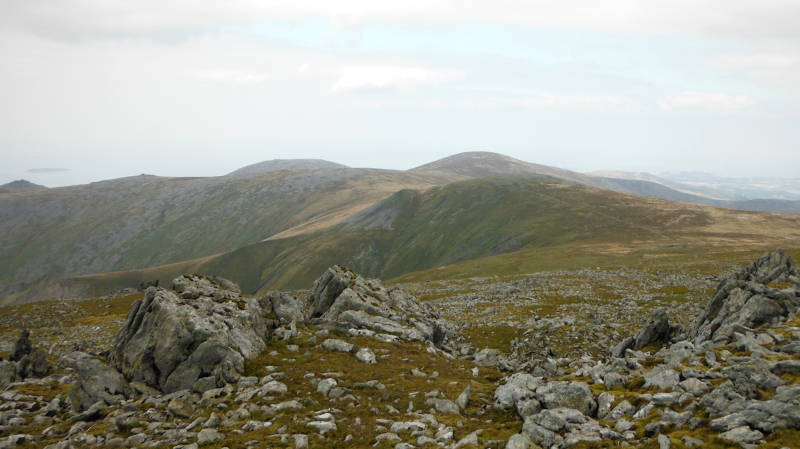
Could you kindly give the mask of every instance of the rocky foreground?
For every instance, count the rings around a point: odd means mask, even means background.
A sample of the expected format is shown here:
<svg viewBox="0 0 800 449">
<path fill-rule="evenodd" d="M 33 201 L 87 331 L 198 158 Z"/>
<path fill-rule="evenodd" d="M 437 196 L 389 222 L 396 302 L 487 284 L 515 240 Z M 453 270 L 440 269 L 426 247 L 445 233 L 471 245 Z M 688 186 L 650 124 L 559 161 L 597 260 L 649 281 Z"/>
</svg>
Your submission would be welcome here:
<svg viewBox="0 0 800 449">
<path fill-rule="evenodd" d="M 306 292 L 274 292 L 255 298 L 243 296 L 237 285 L 223 279 L 189 275 L 176 278 L 168 288 L 151 287 L 132 306 L 109 348 L 102 343 L 100 326 L 80 328 L 88 340 L 67 349 L 52 342 L 49 351 L 36 345 L 36 333 L 23 332 L 0 367 L 0 447 L 167 447 L 171 448 L 320 447 L 470 447 L 543 448 L 629 446 L 640 447 L 800 447 L 800 278 L 792 260 L 781 252 L 767 254 L 748 267 L 719 281 L 715 294 L 690 325 L 677 307 L 656 309 L 638 332 L 603 342 L 605 350 L 567 356 L 562 348 L 571 341 L 593 340 L 592 334 L 574 329 L 575 318 L 562 313 L 531 318 L 530 325 L 503 350 L 494 347 L 478 348 L 464 342 L 469 325 L 444 318 L 455 307 L 467 308 L 481 296 L 474 293 L 456 306 L 452 298 L 424 303 L 409 293 L 333 266 Z M 509 302 L 523 308 L 543 284 L 509 286 Z M 609 308 L 584 312 L 600 330 L 622 312 Z M 556 333 L 571 321 L 569 333 Z"/>
</svg>

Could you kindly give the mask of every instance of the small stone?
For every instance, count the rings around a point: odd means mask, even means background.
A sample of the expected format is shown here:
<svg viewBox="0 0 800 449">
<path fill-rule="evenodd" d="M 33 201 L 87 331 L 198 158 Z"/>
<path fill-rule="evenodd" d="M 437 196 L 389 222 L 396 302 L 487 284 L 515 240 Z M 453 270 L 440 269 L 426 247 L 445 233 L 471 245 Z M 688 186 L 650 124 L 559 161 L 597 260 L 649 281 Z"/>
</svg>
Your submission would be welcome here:
<svg viewBox="0 0 800 449">
<path fill-rule="evenodd" d="M 224 438 L 224 436 L 214 429 L 207 428 L 200 431 L 197 435 L 197 442 L 201 445 L 207 443 L 213 442 Z"/>
<path fill-rule="evenodd" d="M 354 349 L 354 345 L 339 339 L 326 339 L 322 344 L 323 348 L 328 350 L 338 352 L 349 353 Z"/>
<path fill-rule="evenodd" d="M 356 354 L 356 358 L 360 361 L 364 363 L 373 364 L 377 363 L 375 354 L 368 348 L 360 348 Z"/>
</svg>

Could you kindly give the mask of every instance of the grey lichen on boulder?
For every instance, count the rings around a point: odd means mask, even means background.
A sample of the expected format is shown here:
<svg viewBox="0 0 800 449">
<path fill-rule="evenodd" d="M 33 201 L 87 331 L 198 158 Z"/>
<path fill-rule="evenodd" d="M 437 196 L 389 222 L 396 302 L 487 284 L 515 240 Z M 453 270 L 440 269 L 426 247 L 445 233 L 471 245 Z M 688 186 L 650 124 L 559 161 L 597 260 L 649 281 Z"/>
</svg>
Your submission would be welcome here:
<svg viewBox="0 0 800 449">
<path fill-rule="evenodd" d="M 800 304 L 800 284 L 796 283 L 798 272 L 792 258 L 780 250 L 765 254 L 749 266 L 722 280 L 692 333 L 695 346 L 710 340 L 729 340 L 733 333 L 743 329 L 779 320 L 796 313 Z M 793 281 L 793 287 L 781 289 L 768 286 L 773 282 L 783 282 Z"/>
<path fill-rule="evenodd" d="M 130 381 L 140 382 L 168 393 L 191 388 L 200 378 L 212 377 L 219 386 L 236 381 L 244 368 L 244 360 L 258 357 L 266 347 L 268 323 L 264 310 L 256 299 L 242 297 L 238 286 L 224 279 L 199 276 L 181 276 L 172 282 L 170 289 L 148 288 L 144 299 L 135 302 L 116 338 L 109 362 Z"/>
</svg>

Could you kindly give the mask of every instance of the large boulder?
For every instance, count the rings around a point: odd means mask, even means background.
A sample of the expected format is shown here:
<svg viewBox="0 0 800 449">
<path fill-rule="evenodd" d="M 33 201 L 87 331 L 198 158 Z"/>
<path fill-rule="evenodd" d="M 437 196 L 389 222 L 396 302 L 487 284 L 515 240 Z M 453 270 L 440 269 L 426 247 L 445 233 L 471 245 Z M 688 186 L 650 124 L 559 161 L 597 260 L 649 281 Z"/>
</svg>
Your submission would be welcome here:
<svg viewBox="0 0 800 449">
<path fill-rule="evenodd" d="M 611 350 L 611 356 L 617 358 L 624 357 L 626 349 L 630 349 L 638 351 L 652 343 L 660 342 L 663 343 L 668 343 L 683 329 L 680 325 L 674 326 L 669 324 L 669 316 L 667 310 L 663 308 L 658 308 L 653 313 L 651 318 L 645 326 L 637 332 L 635 336 L 626 338 Z"/>
<path fill-rule="evenodd" d="M 239 287 L 224 279 L 199 276 L 182 276 L 172 281 L 171 290 L 149 287 L 144 298 L 133 304 L 125 322 L 116 337 L 113 350 L 109 358 L 110 363 L 130 381 L 140 382 L 168 393 L 191 388 L 199 378 L 210 377 L 220 386 L 237 380 L 244 368 L 244 360 L 255 358 L 266 349 L 266 340 L 269 327 L 264 309 L 256 299 L 241 297 Z"/>
<path fill-rule="evenodd" d="M 781 250 L 764 255 L 751 265 L 721 281 L 713 297 L 700 317 L 692 334 L 695 345 L 711 340 L 721 339 L 730 340 L 733 333 L 740 330 L 779 320 L 797 311 L 800 306 L 800 287 L 796 284 L 792 287 L 780 289 L 767 285 L 773 282 L 785 282 L 795 279 L 798 274 L 792 259 Z"/>
<path fill-rule="evenodd" d="M 74 410 L 79 411 L 89 410 L 96 403 L 102 401 L 110 403 L 115 402 L 114 398 L 126 398 L 131 396 L 133 392 L 126 379 L 116 370 L 99 360 L 87 354 L 79 352 L 74 352 L 67 358 L 69 366 L 76 371 L 76 386 L 70 390 L 68 399 Z"/>
<path fill-rule="evenodd" d="M 408 340 L 425 341 L 432 341 L 438 346 L 442 346 L 447 333 L 437 312 L 429 306 L 418 301 L 416 297 L 396 288 L 386 287 L 379 279 L 367 279 L 346 268 L 337 265 L 328 269 L 314 284 L 304 302 L 300 298 L 286 293 L 270 292 L 259 298 L 263 308 L 269 308 L 276 320 L 283 324 L 293 321 L 304 321 L 319 324 L 329 324 L 346 329 L 369 329 L 375 332 L 396 335 Z"/>
<path fill-rule="evenodd" d="M 24 357 L 30 354 L 32 350 L 32 343 L 30 339 L 30 331 L 26 329 L 21 332 L 20 337 L 15 343 L 10 355 L 9 360 L 18 362 Z"/>
<path fill-rule="evenodd" d="M 564 408 L 577 410 L 587 416 L 593 416 L 597 410 L 597 403 L 589 385 L 583 382 L 575 382 L 555 381 L 536 388 L 536 396 L 544 408 L 549 409 Z"/>
</svg>

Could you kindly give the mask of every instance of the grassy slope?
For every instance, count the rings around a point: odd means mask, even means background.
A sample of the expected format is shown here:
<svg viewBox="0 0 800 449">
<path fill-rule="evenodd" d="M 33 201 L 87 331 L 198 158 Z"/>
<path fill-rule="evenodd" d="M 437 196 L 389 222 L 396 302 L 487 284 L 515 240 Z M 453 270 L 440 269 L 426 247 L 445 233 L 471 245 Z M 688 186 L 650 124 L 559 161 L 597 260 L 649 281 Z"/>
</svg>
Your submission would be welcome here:
<svg viewBox="0 0 800 449">
<path fill-rule="evenodd" d="M 104 274 L 63 281 L 58 286 L 69 285 L 72 295 L 103 294 L 112 289 L 158 279 L 164 282 L 181 273 L 190 272 L 219 275 L 234 280 L 248 293 L 271 289 L 307 288 L 327 267 L 336 263 L 346 265 L 367 276 L 413 281 L 425 277 L 434 278 L 519 273 L 552 269 L 627 263 L 661 257 L 693 257 L 715 252 L 761 251 L 779 246 L 796 246 L 800 239 L 800 216 L 733 211 L 621 194 L 584 187 L 560 184 L 537 179 L 505 177 L 460 182 L 422 192 L 407 190 L 396 193 L 377 207 L 353 220 L 356 224 L 311 234 L 261 242 L 208 258 L 131 272 Z M 30 293 L 9 300 L 46 300 L 47 290 Z M 373 223 L 389 224 L 380 216 L 395 216 L 390 229 L 368 226 Z M 427 269 L 434 269 L 421 275 L 407 274 Z"/>
<path fill-rule="evenodd" d="M 175 178 L 138 177 L 79 186 L 3 196 L 0 200 L 0 296 L 25 289 L 43 281 L 111 271 L 136 269 L 167 264 L 223 252 L 257 242 L 313 220 L 317 229 L 322 229 L 404 188 L 427 188 L 438 180 L 408 173 L 373 170 L 337 169 L 332 170 L 282 171 L 253 176 L 181 179 Z"/>
</svg>

